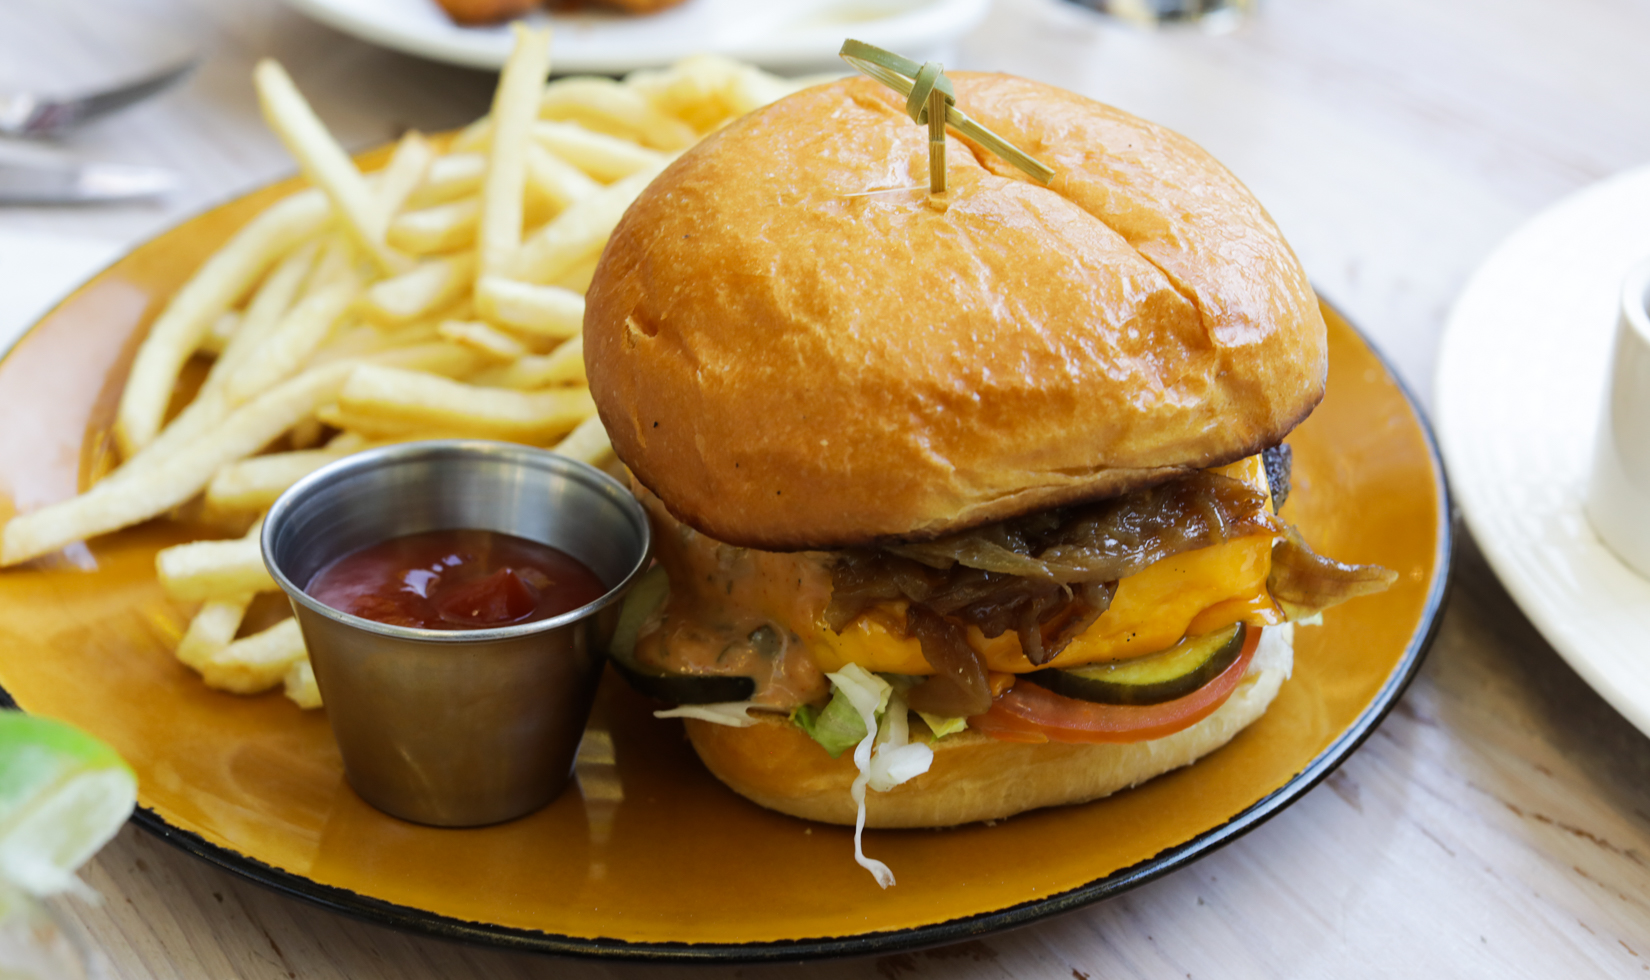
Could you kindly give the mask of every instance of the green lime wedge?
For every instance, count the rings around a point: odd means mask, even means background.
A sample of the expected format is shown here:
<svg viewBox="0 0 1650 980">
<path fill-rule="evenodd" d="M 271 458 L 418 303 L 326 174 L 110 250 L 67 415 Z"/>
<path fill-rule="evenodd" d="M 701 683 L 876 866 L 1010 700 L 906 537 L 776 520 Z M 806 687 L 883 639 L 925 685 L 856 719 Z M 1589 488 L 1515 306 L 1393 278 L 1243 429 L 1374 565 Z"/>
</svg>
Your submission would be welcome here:
<svg viewBox="0 0 1650 980">
<path fill-rule="evenodd" d="M 73 891 L 83 894 L 89 892 L 73 872 L 116 834 L 135 807 L 137 783 L 133 772 L 114 750 L 92 736 L 64 723 L 12 710 L 0 711 L 0 881 L 37 896 Z"/>
</svg>

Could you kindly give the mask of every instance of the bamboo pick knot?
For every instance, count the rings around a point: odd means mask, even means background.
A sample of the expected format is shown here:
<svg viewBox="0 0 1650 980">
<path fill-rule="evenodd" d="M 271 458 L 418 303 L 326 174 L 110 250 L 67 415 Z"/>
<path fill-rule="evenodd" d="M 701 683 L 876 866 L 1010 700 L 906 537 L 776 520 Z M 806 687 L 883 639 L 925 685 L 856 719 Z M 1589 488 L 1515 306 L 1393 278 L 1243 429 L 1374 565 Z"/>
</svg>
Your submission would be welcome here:
<svg viewBox="0 0 1650 980">
<path fill-rule="evenodd" d="M 906 111 L 915 123 L 930 127 L 930 191 L 935 194 L 945 193 L 944 130 L 949 125 L 1039 182 L 1046 184 L 1054 177 L 1055 171 L 972 119 L 957 106 L 954 87 L 938 61 L 921 64 L 864 42 L 848 39 L 838 54 L 858 71 L 907 96 Z"/>
<path fill-rule="evenodd" d="M 954 105 L 956 101 L 954 87 L 949 78 L 944 75 L 943 64 L 931 61 L 924 64 L 916 75 L 906 105 L 907 114 L 919 125 L 927 125 L 929 121 L 928 105 L 932 93 L 937 90 L 941 92 L 947 106 Z"/>
</svg>

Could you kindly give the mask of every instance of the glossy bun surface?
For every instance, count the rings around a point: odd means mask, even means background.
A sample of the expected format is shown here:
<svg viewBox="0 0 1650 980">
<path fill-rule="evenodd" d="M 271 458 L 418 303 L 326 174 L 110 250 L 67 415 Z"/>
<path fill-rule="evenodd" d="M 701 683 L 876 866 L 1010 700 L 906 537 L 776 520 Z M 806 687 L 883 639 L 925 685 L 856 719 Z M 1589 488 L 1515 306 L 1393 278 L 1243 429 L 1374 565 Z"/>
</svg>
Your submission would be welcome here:
<svg viewBox="0 0 1650 980">
<path fill-rule="evenodd" d="M 947 201 L 939 206 L 927 195 L 927 130 L 912 123 L 891 91 L 865 78 L 810 88 L 737 121 L 679 158 L 639 197 L 613 234 L 588 294 L 584 344 L 592 391 L 619 458 L 683 520 L 725 542 L 771 550 L 834 548 L 892 538 L 927 538 L 1056 505 L 1100 498 L 1243 457 L 1279 441 L 1321 400 L 1326 372 L 1326 331 L 1307 277 L 1273 223 L 1245 187 L 1198 146 L 1170 131 L 1069 92 L 1008 76 L 954 74 L 959 105 L 974 118 L 1059 171 L 1047 188 L 951 135 Z"/>
</svg>

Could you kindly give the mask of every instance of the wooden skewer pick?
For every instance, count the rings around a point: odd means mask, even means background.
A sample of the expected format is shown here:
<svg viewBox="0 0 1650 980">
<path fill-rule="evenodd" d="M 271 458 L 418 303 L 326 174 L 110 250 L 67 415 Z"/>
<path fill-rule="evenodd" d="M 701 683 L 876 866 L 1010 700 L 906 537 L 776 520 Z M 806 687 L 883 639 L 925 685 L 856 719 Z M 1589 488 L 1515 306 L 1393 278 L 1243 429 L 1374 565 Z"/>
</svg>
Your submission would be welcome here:
<svg viewBox="0 0 1650 980">
<path fill-rule="evenodd" d="M 929 130 L 930 156 L 930 193 L 937 195 L 946 193 L 946 137 L 945 110 L 946 106 L 944 94 L 936 88 L 929 93 L 927 108 L 927 118 Z"/>
<path fill-rule="evenodd" d="M 1049 183 L 1055 171 L 970 118 L 955 105 L 955 89 L 938 62 L 930 62 L 922 65 L 896 54 L 850 38 L 843 45 L 839 55 L 857 70 L 907 96 L 906 110 L 915 123 L 928 125 L 930 141 L 930 192 L 936 195 L 946 192 L 945 151 L 945 128 L 950 125 L 1041 183 Z"/>
</svg>

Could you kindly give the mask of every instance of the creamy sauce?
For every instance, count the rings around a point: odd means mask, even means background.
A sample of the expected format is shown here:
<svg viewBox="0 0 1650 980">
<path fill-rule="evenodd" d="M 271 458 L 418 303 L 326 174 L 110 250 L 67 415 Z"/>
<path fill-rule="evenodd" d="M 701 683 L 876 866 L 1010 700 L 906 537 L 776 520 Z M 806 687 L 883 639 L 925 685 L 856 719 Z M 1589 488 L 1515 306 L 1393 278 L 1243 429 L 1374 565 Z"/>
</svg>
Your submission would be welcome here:
<svg viewBox="0 0 1650 980">
<path fill-rule="evenodd" d="M 635 657 L 642 664 L 681 674 L 747 676 L 756 680 L 755 702 L 788 708 L 828 696 L 828 683 L 805 643 L 787 624 L 818 624 L 830 597 L 831 581 L 822 553 L 778 553 L 739 548 L 717 542 L 676 521 L 654 495 L 639 487 L 637 492 L 654 523 L 656 556 L 672 576 L 670 598 L 639 638 Z"/>
</svg>

